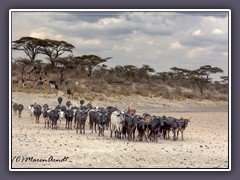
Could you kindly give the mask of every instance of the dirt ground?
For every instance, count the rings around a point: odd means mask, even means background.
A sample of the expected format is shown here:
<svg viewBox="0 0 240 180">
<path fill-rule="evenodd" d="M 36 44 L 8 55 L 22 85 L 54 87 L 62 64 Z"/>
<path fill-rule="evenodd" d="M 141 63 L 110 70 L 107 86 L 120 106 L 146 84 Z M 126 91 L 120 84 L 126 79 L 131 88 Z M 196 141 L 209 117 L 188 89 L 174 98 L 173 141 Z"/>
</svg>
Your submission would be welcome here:
<svg viewBox="0 0 240 180">
<path fill-rule="evenodd" d="M 63 98 L 63 105 L 69 99 L 63 94 L 54 95 L 32 94 L 12 92 L 12 101 L 18 103 L 22 103 L 25 108 L 21 118 L 12 115 L 11 147 L 12 155 L 10 162 L 13 168 L 117 168 L 197 168 L 229 168 L 228 120 L 228 103 L 219 101 L 215 102 L 206 100 L 202 101 L 186 100 L 182 101 L 174 100 L 168 100 L 160 98 L 134 97 L 121 97 L 117 99 L 112 97 L 106 97 L 104 101 L 98 101 L 90 102 L 95 106 L 101 106 L 105 107 L 108 105 L 116 106 L 123 110 L 130 106 L 137 109 L 137 114 L 148 112 L 154 115 L 160 115 L 173 116 L 177 118 L 183 117 L 187 118 L 191 117 L 190 123 L 184 132 L 184 140 L 165 140 L 161 139 L 157 142 L 139 142 L 141 141 L 128 142 L 127 139 L 116 139 L 110 138 L 110 131 L 106 129 L 104 137 L 100 137 L 95 133 L 91 134 L 87 124 L 86 130 L 86 134 L 77 134 L 75 129 L 69 130 L 65 130 L 65 122 L 62 121 L 57 130 L 48 129 L 44 127 L 44 122 L 42 116 L 38 125 L 35 120 L 31 120 L 26 108 L 35 102 L 41 105 L 48 103 L 50 107 L 54 107 L 58 104 L 57 97 L 61 95 Z M 79 100 L 71 100 L 74 105 L 79 105 Z"/>
</svg>

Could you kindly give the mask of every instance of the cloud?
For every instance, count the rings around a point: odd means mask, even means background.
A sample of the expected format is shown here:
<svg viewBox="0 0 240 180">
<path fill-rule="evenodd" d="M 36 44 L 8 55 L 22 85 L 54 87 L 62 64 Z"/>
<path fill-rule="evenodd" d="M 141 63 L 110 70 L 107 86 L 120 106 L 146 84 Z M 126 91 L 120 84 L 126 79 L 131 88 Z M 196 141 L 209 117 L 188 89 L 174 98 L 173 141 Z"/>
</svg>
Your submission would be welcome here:
<svg viewBox="0 0 240 180">
<path fill-rule="evenodd" d="M 206 48 L 200 47 L 196 48 L 191 49 L 188 53 L 187 51 L 187 57 L 190 59 L 198 58 L 202 56 L 206 56 L 209 55 L 211 49 L 207 47 Z"/>
<path fill-rule="evenodd" d="M 169 48 L 170 49 L 182 49 L 183 47 L 179 42 L 175 42 L 171 44 Z"/>
<path fill-rule="evenodd" d="M 220 35 L 223 34 L 223 31 L 219 29 L 215 29 L 211 32 L 216 35 Z"/>
<path fill-rule="evenodd" d="M 225 62 L 227 68 L 228 54 L 228 15 L 224 12 L 197 12 L 193 11 L 189 12 L 116 12 L 72 12 L 34 12 L 28 13 L 22 12 L 14 13 L 12 17 L 12 34 L 13 40 L 19 39 L 23 36 L 31 36 L 50 39 L 63 40 L 75 46 L 74 55 L 92 54 L 96 54 L 102 57 L 114 57 L 106 63 L 112 66 L 119 64 L 123 65 L 128 64 L 138 65 L 147 64 L 154 67 L 156 71 L 168 71 L 168 67 L 178 66 L 184 68 L 195 67 L 199 65 L 203 65 L 211 60 L 211 63 L 217 65 L 219 61 Z M 19 55 L 14 52 L 13 56 Z"/>
<path fill-rule="evenodd" d="M 133 45 L 129 44 L 126 45 L 122 44 L 124 45 L 119 45 L 115 44 L 115 46 L 114 44 L 112 50 L 115 51 L 122 51 L 127 53 L 131 53 L 135 51 L 135 47 L 134 49 Z"/>
<path fill-rule="evenodd" d="M 191 35 L 194 36 L 200 36 L 202 32 L 201 31 L 199 28 L 198 30 L 194 31 L 193 31 Z"/>
</svg>

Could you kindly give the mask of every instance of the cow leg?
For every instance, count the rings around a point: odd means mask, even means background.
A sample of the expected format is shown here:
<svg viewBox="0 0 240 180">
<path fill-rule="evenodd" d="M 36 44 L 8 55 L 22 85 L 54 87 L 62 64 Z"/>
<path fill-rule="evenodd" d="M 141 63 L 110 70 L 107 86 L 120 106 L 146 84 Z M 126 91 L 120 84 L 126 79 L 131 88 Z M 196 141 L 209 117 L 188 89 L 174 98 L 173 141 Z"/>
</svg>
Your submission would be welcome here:
<svg viewBox="0 0 240 180">
<path fill-rule="evenodd" d="M 133 141 L 135 141 L 135 127 L 133 130 Z"/>
<path fill-rule="evenodd" d="M 167 130 L 167 139 L 170 139 L 170 130 Z"/>
<path fill-rule="evenodd" d="M 95 133 L 97 133 L 96 127 L 96 123 L 94 123 Z M 99 125 L 98 124 L 98 126 L 99 126 Z"/>
<path fill-rule="evenodd" d="M 85 122 L 83 125 L 83 134 L 85 134 Z"/>
<path fill-rule="evenodd" d="M 80 134 L 82 134 L 82 123 L 81 121 L 79 127 L 80 125 Z"/>
<path fill-rule="evenodd" d="M 78 133 L 78 123 L 77 121 L 76 129 L 76 133 Z"/>
<path fill-rule="evenodd" d="M 98 124 L 98 132 L 99 130 L 98 136 L 100 136 L 100 126 Z"/>
<path fill-rule="evenodd" d="M 181 131 L 182 139 L 183 141 L 183 131 Z"/>
</svg>

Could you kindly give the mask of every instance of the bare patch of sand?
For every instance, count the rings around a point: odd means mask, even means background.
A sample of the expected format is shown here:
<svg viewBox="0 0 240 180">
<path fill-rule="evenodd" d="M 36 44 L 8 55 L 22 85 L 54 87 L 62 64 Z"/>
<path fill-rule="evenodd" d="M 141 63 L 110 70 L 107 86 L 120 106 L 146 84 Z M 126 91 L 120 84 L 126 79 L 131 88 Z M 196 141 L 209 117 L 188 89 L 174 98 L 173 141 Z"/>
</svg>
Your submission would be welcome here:
<svg viewBox="0 0 240 180">
<path fill-rule="evenodd" d="M 229 151 L 228 142 L 228 106 L 227 102 L 198 101 L 190 100 L 179 101 L 175 100 L 171 101 L 160 98 L 130 97 L 122 97 L 117 100 L 111 97 L 106 97 L 105 101 L 96 101 L 92 102 L 93 105 L 106 107 L 108 105 L 116 106 L 123 110 L 130 106 L 136 108 L 139 115 L 145 112 L 157 115 L 162 115 L 180 117 L 191 117 L 191 122 L 184 133 L 184 140 L 165 140 L 161 139 L 157 142 L 129 142 L 125 139 L 111 139 L 109 130 L 105 131 L 105 137 L 98 137 L 96 133 L 91 134 L 88 125 L 86 135 L 76 134 L 76 130 L 65 130 L 65 125 L 62 121 L 57 130 L 48 129 L 44 127 L 43 117 L 40 118 L 40 123 L 36 124 L 34 120 L 30 120 L 29 115 L 26 109 L 27 106 L 36 102 L 42 105 L 47 102 L 52 108 L 57 105 L 57 95 L 30 94 L 14 92 L 12 95 L 13 102 L 22 103 L 25 107 L 22 118 L 12 117 L 12 168 L 228 168 L 228 155 Z M 43 160 L 41 162 L 25 161 L 27 157 L 32 157 L 37 161 Z M 79 106 L 79 100 L 71 100 L 73 104 Z M 65 95 L 63 104 L 69 99 Z M 61 162 L 57 161 L 64 160 Z"/>
</svg>

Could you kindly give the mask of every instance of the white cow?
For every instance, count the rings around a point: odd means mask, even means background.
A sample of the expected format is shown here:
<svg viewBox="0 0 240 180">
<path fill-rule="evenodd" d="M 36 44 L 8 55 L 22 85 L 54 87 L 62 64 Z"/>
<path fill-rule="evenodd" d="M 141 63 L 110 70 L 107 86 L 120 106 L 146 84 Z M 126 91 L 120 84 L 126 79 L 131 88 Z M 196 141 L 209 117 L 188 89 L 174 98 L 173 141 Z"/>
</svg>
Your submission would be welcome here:
<svg viewBox="0 0 240 180">
<path fill-rule="evenodd" d="M 117 111 L 113 111 L 111 115 L 111 132 L 110 137 L 112 137 L 112 133 L 114 132 L 115 134 L 115 138 L 121 138 L 122 131 L 123 127 L 123 123 L 125 122 L 125 113 L 123 112 Z"/>
<path fill-rule="evenodd" d="M 30 120 L 32 120 L 34 113 L 34 109 L 35 105 L 31 105 L 28 107 L 28 111 L 30 115 Z"/>
</svg>

